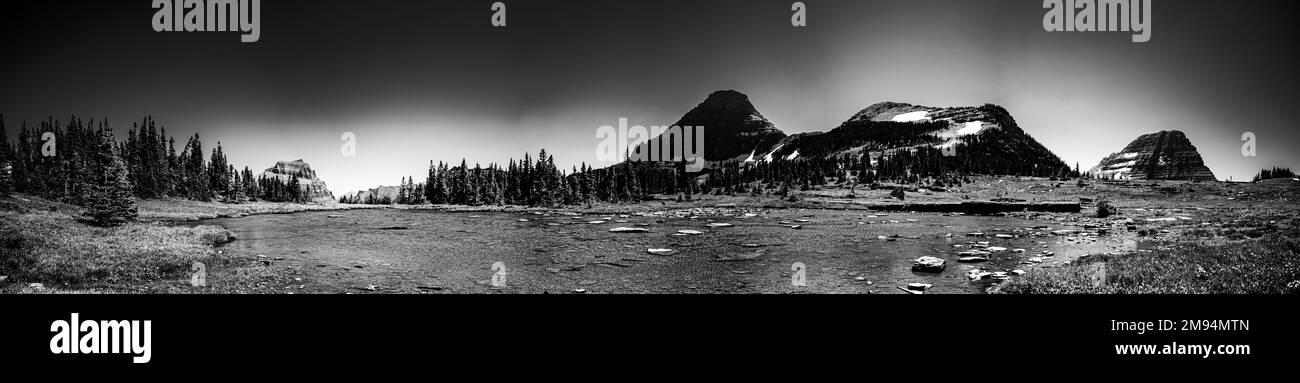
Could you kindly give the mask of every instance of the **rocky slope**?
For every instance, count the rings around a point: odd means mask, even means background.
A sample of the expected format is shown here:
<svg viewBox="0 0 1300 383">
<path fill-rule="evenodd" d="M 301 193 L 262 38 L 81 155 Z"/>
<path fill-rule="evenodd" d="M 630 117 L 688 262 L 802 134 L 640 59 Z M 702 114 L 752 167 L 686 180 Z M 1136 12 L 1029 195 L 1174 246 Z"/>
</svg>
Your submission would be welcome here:
<svg viewBox="0 0 1300 383">
<path fill-rule="evenodd" d="M 746 95 L 734 90 L 725 90 L 712 93 L 704 101 L 684 115 L 674 126 L 705 126 L 704 155 L 706 161 L 713 163 L 730 160 L 743 160 L 755 151 L 768 151 L 787 136 L 761 114 L 757 110 Z"/>
<path fill-rule="evenodd" d="M 1112 179 L 1128 179 L 1213 181 L 1217 179 L 1205 163 L 1197 150 L 1183 132 L 1174 130 L 1143 135 L 1132 142 L 1122 151 L 1111 155 L 1102 160 L 1100 164 L 1090 172 L 1101 178 Z"/>
<path fill-rule="evenodd" d="M 301 159 L 291 161 L 279 161 L 272 167 L 264 171 L 259 177 L 278 178 L 282 181 L 288 183 L 292 177 L 297 177 L 302 191 L 310 200 L 318 202 L 329 202 L 334 200 L 333 194 L 327 187 L 324 181 L 317 178 L 316 174 L 308 164 Z"/>
<path fill-rule="evenodd" d="M 865 154 L 874 162 L 900 154 L 937 156 L 936 152 L 956 148 L 946 167 L 953 168 L 960 166 L 970 173 L 986 174 L 1054 175 L 1070 169 L 1054 154 L 1023 131 L 1005 109 L 992 105 L 977 107 L 942 108 L 887 102 L 868 106 L 831 131 L 786 135 L 758 112 L 747 96 L 733 89 L 711 93 L 706 100 L 687 113 L 675 126 L 705 126 L 705 157 L 709 168 L 727 161 L 756 163 L 779 159 L 860 157 Z"/>
<path fill-rule="evenodd" d="M 348 203 L 366 203 L 371 202 L 371 197 L 375 198 L 372 202 L 382 204 L 387 203 L 391 203 L 399 199 L 400 188 L 396 186 L 381 186 L 376 188 L 348 193 L 339 199 Z"/>
<path fill-rule="evenodd" d="M 974 107 L 941 108 L 899 103 L 885 102 L 866 107 L 832 131 L 800 134 L 787 137 L 766 152 L 759 151 L 745 161 L 769 161 L 773 159 L 858 157 L 869 154 L 873 162 L 898 155 L 949 150 L 954 166 L 969 164 L 971 172 L 990 174 L 1022 174 L 1030 172 L 1049 175 L 1068 168 L 1058 157 L 1022 130 L 1006 110 L 994 105 Z"/>
</svg>

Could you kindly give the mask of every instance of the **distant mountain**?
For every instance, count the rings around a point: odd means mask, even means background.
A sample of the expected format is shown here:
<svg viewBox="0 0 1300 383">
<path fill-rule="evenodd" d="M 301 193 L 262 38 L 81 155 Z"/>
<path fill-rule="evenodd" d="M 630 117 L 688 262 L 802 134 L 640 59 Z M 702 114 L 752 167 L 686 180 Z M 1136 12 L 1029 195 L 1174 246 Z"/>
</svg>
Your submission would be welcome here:
<svg viewBox="0 0 1300 383">
<path fill-rule="evenodd" d="M 334 200 L 333 194 L 327 187 L 324 181 L 320 180 L 312 168 L 302 159 L 291 161 L 279 161 L 272 167 L 264 171 L 259 177 L 276 178 L 287 184 L 291 178 L 297 177 L 303 194 L 310 200 L 318 202 L 330 202 Z"/>
<path fill-rule="evenodd" d="M 709 168 L 730 160 L 745 163 L 769 162 L 775 159 L 837 159 L 850 157 L 856 160 L 867 154 L 873 163 L 892 158 L 907 168 L 909 162 L 942 162 L 942 165 L 930 166 L 931 171 L 960 171 L 977 174 L 1032 175 L 1047 176 L 1061 174 L 1071 169 L 1058 157 L 1023 131 L 1005 109 L 994 105 L 975 107 L 941 108 L 889 102 L 879 103 L 862 110 L 831 131 L 786 135 L 763 116 L 743 93 L 731 90 L 713 92 L 700 104 L 687 113 L 675 126 L 705 126 L 704 152 Z M 952 158 L 936 161 L 918 158 L 934 154 L 948 148 Z"/>
<path fill-rule="evenodd" d="M 1214 181 L 1218 179 L 1205 164 L 1197 149 L 1183 133 L 1175 130 L 1142 135 L 1127 146 L 1123 151 L 1112 154 L 1101 161 L 1099 165 L 1090 171 L 1101 178 L 1113 179 Z"/>
<path fill-rule="evenodd" d="M 343 196 L 340 200 L 350 203 L 367 203 L 372 202 L 371 197 L 374 197 L 373 202 L 381 204 L 393 203 L 399 200 L 400 190 L 399 186 L 381 186 L 376 188 L 348 193 Z"/>
<path fill-rule="evenodd" d="M 798 134 L 786 137 L 768 150 L 758 149 L 744 160 L 750 162 L 770 161 L 775 159 L 816 158 L 859 158 L 868 154 L 874 164 L 889 159 L 898 159 L 906 168 L 924 161 L 928 165 L 939 162 L 944 170 L 957 170 L 977 174 L 1028 175 L 1050 176 L 1068 171 L 1069 167 L 1053 153 L 1023 131 L 1004 108 L 993 105 L 974 107 L 941 108 L 889 102 L 884 102 L 865 108 L 831 131 Z"/>
<path fill-rule="evenodd" d="M 684 115 L 674 126 L 684 126 L 704 127 L 704 156 L 706 161 L 713 163 L 731 160 L 744 160 L 751 152 L 769 150 L 787 136 L 778 129 L 757 110 L 746 95 L 734 90 L 724 90 L 712 93 L 704 101 Z"/>
</svg>

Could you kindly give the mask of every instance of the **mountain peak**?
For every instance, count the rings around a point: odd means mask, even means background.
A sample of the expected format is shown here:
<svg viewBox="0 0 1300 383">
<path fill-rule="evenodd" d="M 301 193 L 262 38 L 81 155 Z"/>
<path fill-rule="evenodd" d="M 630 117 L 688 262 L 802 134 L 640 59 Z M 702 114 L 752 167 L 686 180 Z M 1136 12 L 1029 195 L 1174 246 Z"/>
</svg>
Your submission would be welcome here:
<svg viewBox="0 0 1300 383">
<path fill-rule="evenodd" d="M 306 196 L 310 199 L 320 201 L 333 200 L 333 194 L 328 189 L 324 181 L 318 179 L 316 173 L 309 164 L 302 159 L 290 161 L 279 161 L 273 166 L 265 170 L 259 177 L 278 178 L 283 182 L 288 183 L 291 178 L 298 178 L 300 183 L 300 187 Z"/>
<path fill-rule="evenodd" d="M 749 100 L 748 96 L 741 92 L 729 89 L 727 90 L 720 90 L 712 92 L 706 99 L 705 103 L 709 103 L 711 102 L 716 103 L 739 102 L 744 102 L 748 104 Z"/>
<path fill-rule="evenodd" d="M 1182 131 L 1175 130 L 1162 131 L 1142 135 L 1130 143 L 1120 152 L 1112 154 L 1101 161 L 1091 172 L 1103 178 L 1116 179 L 1183 180 L 1212 181 L 1217 179 L 1204 162 L 1198 151 Z"/>
<path fill-rule="evenodd" d="M 762 151 L 769 149 L 786 136 L 761 114 L 751 102 L 748 96 L 735 90 L 720 90 L 712 93 L 700 104 L 688 112 L 674 125 L 704 127 L 705 131 L 705 160 L 710 161 L 722 161 L 741 158 L 757 150 Z"/>
<path fill-rule="evenodd" d="M 701 103 L 690 112 L 697 112 L 745 118 L 751 116 L 766 120 L 757 110 L 750 100 L 748 96 L 740 92 L 733 90 L 720 90 L 712 93 Z"/>
</svg>

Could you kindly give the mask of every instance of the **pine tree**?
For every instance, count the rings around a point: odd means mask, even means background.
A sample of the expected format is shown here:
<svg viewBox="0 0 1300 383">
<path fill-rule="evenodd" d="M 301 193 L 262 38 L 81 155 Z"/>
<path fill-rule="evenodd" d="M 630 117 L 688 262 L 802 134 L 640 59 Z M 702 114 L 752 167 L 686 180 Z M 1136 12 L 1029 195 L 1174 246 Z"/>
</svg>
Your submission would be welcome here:
<svg viewBox="0 0 1300 383">
<path fill-rule="evenodd" d="M 182 176 L 185 186 L 185 194 L 191 199 L 202 201 L 206 201 L 210 200 L 212 196 L 208 178 L 208 172 L 207 167 L 204 162 L 202 145 L 200 136 L 196 133 L 187 144 L 181 160 Z"/>
<path fill-rule="evenodd" d="M 450 203 L 450 187 L 448 178 L 449 174 L 449 169 L 445 163 L 439 162 L 438 171 L 436 177 L 436 182 L 434 188 L 432 203 L 441 204 L 446 204 Z"/>
<path fill-rule="evenodd" d="M 134 202 L 126 164 L 112 149 L 114 140 L 110 130 L 105 130 L 101 135 L 101 141 L 99 157 L 100 161 L 108 164 L 97 179 L 97 183 L 90 185 L 89 202 L 88 200 L 86 215 L 94 225 L 107 227 L 120 226 L 137 217 L 137 210 L 134 206 Z"/>
<path fill-rule="evenodd" d="M 454 179 L 451 186 L 452 192 L 450 203 L 463 205 L 468 203 L 469 195 L 468 189 L 470 184 L 470 175 L 467 166 L 467 161 L 462 158 L 462 164 L 458 167 L 454 169 Z"/>
<path fill-rule="evenodd" d="M 466 183 L 466 205 L 477 206 L 483 204 L 481 192 L 482 183 L 482 170 L 479 164 L 476 163 L 476 167 L 469 173 L 469 177 Z"/>
<path fill-rule="evenodd" d="M 7 161 L 0 161 L 0 196 L 7 197 L 13 192 L 13 174 L 11 162 Z"/>
<path fill-rule="evenodd" d="M 244 192 L 245 196 L 250 200 L 257 200 L 261 194 L 259 183 L 253 177 L 251 169 L 246 166 L 242 172 L 242 183 L 245 189 Z"/>
<path fill-rule="evenodd" d="M 13 166 L 16 162 L 14 153 L 11 148 L 7 136 L 7 131 L 5 128 L 3 114 L 0 114 L 0 196 L 8 196 L 14 190 L 13 173 Z"/>
<path fill-rule="evenodd" d="M 300 181 L 296 175 L 291 175 L 289 181 L 285 187 L 286 197 L 287 202 L 299 203 L 304 201 L 301 191 Z"/>
<path fill-rule="evenodd" d="M 397 204 L 402 205 L 408 204 L 409 199 L 408 196 L 409 191 L 407 187 L 408 182 L 406 177 L 402 177 L 398 187 Z"/>
<path fill-rule="evenodd" d="M 423 192 L 425 200 L 431 203 L 437 204 L 437 189 L 436 191 L 437 178 L 436 169 L 433 161 L 430 161 L 424 188 Z"/>
<path fill-rule="evenodd" d="M 247 200 L 246 188 L 242 179 L 242 175 L 234 170 L 233 165 L 229 168 L 231 191 L 227 198 L 229 202 L 237 203 L 241 203 Z"/>
<path fill-rule="evenodd" d="M 211 153 L 211 158 L 208 164 L 208 186 L 212 192 L 220 196 L 224 197 L 230 194 L 230 178 L 228 169 L 228 165 L 221 143 L 219 142 Z"/>
<path fill-rule="evenodd" d="M 584 161 L 581 168 L 581 172 L 579 174 L 580 202 L 584 204 L 590 204 L 594 196 L 592 173 Z"/>
</svg>

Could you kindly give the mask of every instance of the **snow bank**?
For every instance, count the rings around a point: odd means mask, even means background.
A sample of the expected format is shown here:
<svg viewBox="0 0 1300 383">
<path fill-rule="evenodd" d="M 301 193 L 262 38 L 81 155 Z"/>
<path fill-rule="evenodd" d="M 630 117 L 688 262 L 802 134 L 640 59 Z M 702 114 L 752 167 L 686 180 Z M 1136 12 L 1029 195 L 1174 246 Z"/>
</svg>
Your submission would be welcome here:
<svg viewBox="0 0 1300 383">
<path fill-rule="evenodd" d="M 927 120 L 928 111 L 919 111 L 917 112 L 913 112 L 901 114 L 897 115 L 893 117 L 892 121 L 897 122 L 915 122 L 925 120 Z"/>
<path fill-rule="evenodd" d="M 966 122 L 964 127 L 955 132 L 959 135 L 971 135 L 976 134 L 983 130 L 983 126 L 984 122 L 980 121 L 974 121 L 970 122 Z"/>
</svg>

